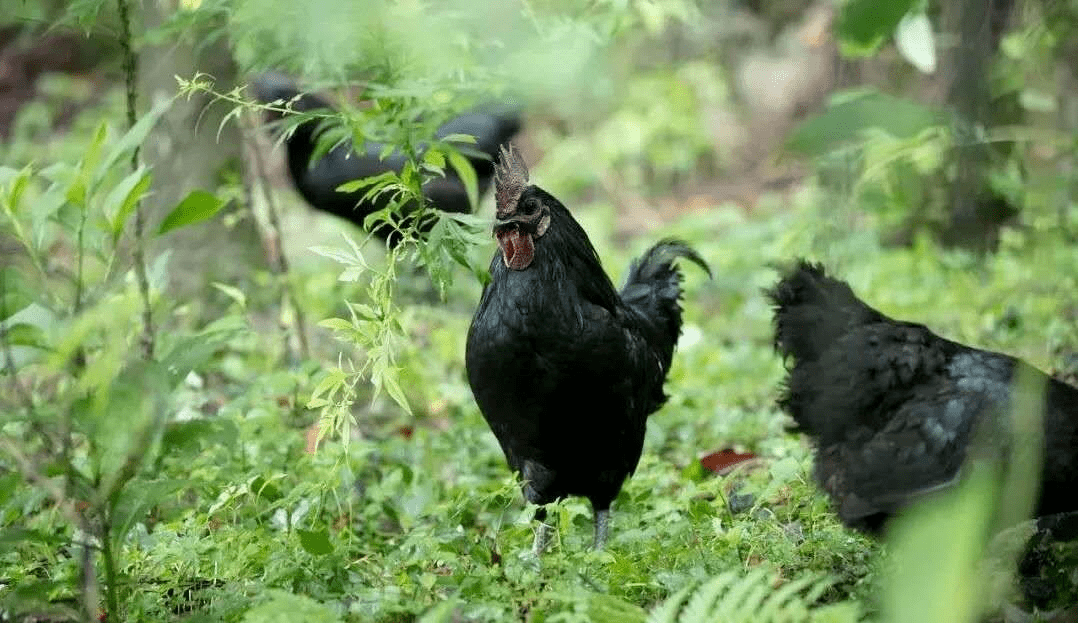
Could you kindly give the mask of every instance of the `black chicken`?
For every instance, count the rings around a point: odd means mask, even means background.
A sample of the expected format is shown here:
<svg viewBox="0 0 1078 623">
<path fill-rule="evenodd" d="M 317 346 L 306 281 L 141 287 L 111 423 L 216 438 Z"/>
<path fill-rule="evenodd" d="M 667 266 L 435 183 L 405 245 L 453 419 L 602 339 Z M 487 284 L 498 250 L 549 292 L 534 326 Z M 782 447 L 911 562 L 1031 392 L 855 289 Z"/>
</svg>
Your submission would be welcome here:
<svg viewBox="0 0 1078 623">
<path fill-rule="evenodd" d="M 699 255 L 680 241 L 660 241 L 634 263 L 620 295 L 614 288 L 584 230 L 556 198 L 528 182 L 528 171 L 518 152 L 511 148 L 502 152 L 495 179 L 497 211 L 493 232 L 500 246 L 490 266 L 492 280 L 484 291 L 467 336 L 466 363 L 469 383 L 479 407 L 498 440 L 512 469 L 522 474 L 524 497 L 541 506 L 571 494 L 589 498 L 595 514 L 595 548 L 602 548 L 607 537 L 609 508 L 626 478 L 633 472 L 641 455 L 647 417 L 665 404 L 664 384 L 681 327 L 681 274 L 674 262 L 682 256 L 711 272 Z M 536 553 L 543 550 L 551 533 L 542 522 L 535 540 Z M 545 508 L 535 514 L 541 522 L 545 519 Z"/>
<path fill-rule="evenodd" d="M 848 526 L 871 533 L 879 533 L 887 519 L 921 496 L 954 485 L 975 436 L 982 430 L 1007 431 L 1013 383 L 1019 370 L 1044 382 L 1043 430 L 1045 443 L 1035 514 L 1042 516 L 1078 510 L 1074 488 L 1078 478 L 1078 389 L 1048 377 L 1018 359 L 1003 354 L 976 349 L 937 336 L 922 325 L 890 319 L 859 300 L 846 283 L 828 276 L 822 266 L 800 261 L 767 293 L 775 308 L 775 348 L 785 358 L 793 357 L 779 405 L 792 416 L 799 428 L 817 440 L 815 477 L 834 502 L 840 519 Z"/>
<path fill-rule="evenodd" d="M 364 142 L 362 153 L 355 151 L 350 140 L 339 144 L 315 162 L 310 162 L 318 141 L 320 119 L 311 119 L 298 124 L 286 139 L 288 168 L 296 189 L 313 208 L 344 218 L 361 227 L 366 216 L 385 207 L 390 199 L 386 194 L 372 200 L 362 201 L 367 188 L 351 192 L 340 192 L 336 189 L 344 183 L 381 174 L 388 171 L 401 171 L 406 159 L 400 151 L 394 151 L 385 158 L 379 158 L 386 145 L 376 142 Z M 483 195 L 489 187 L 499 147 L 519 132 L 521 121 L 517 115 L 474 112 L 461 115 L 438 128 L 436 138 L 443 138 L 452 134 L 463 134 L 475 137 L 475 144 L 460 143 L 460 147 L 476 171 L 479 195 Z M 251 84 L 256 100 L 266 103 L 282 100 L 298 112 L 333 111 L 332 106 L 324 99 L 315 95 L 301 92 L 290 78 L 273 72 L 257 77 Z M 447 168 L 445 177 L 433 179 L 423 186 L 424 195 L 434 207 L 444 212 L 467 213 L 472 209 L 464 185 L 451 168 Z M 380 229 L 375 232 L 384 238 L 391 236 L 389 230 Z"/>
</svg>

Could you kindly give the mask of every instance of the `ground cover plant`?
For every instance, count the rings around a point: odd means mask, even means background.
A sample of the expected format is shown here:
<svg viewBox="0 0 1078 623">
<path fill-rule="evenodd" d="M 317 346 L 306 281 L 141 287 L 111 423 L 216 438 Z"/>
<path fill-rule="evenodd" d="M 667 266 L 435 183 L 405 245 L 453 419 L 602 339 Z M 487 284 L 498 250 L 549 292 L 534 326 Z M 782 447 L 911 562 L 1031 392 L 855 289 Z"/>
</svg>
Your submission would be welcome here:
<svg viewBox="0 0 1078 623">
<path fill-rule="evenodd" d="M 599 2 L 583 11 L 557 3 L 448 7 L 440 3 L 374 3 L 369 11 L 270 0 L 182 2 L 160 24 L 124 33 L 147 8 L 120 2 L 23 3 L 21 20 L 52 19 L 119 43 L 102 76 L 53 75 L 37 86 L 46 92 L 16 116 L 0 161 L 0 621 L 952 621 L 993 617 L 1021 598 L 1011 575 L 1025 531 L 988 539 L 993 483 L 976 477 L 941 504 L 914 511 L 883 544 L 843 528 L 811 479 L 812 451 L 775 405 L 784 369 L 772 346 L 771 309 L 762 293 L 777 277 L 774 265 L 803 255 L 824 262 L 877 308 L 968 344 L 1010 353 L 1073 381 L 1078 340 L 1078 216 L 1061 167 L 1075 143 L 1030 121 L 1010 129 L 1022 144 L 993 175 L 998 186 L 1013 189 L 1021 172 L 1020 214 L 988 253 L 942 244 L 934 228 L 946 216 L 932 188 L 947 184 L 954 135 L 926 106 L 872 92 L 840 93 L 790 129 L 784 157 L 803 157 L 795 182 L 777 185 L 735 168 L 737 156 L 716 149 L 703 121 L 733 103 L 736 81 L 711 41 L 723 16 L 686 2 Z M 523 138 L 533 180 L 562 199 L 587 231 L 616 284 L 648 244 L 671 235 L 698 249 L 714 277 L 686 269 L 684 328 L 666 386 L 670 401 L 650 419 L 641 464 L 613 504 L 611 538 L 603 551 L 590 550 L 592 514 L 586 500 L 572 498 L 551 507 L 556 537 L 541 559 L 531 554 L 533 515 L 469 392 L 464 369 L 464 338 L 493 252 L 489 200 L 473 215 L 428 215 L 435 223 L 428 238 L 404 230 L 403 243 L 390 249 L 351 226 L 312 213 L 270 169 L 272 140 L 259 127 L 265 106 L 193 62 L 165 98 L 154 99 L 136 86 L 153 44 L 171 37 L 225 47 L 244 71 L 281 69 L 313 76 L 313 85 L 362 87 L 366 106 L 343 106 L 324 142 L 364 138 L 398 146 L 411 160 L 401 173 L 355 184 L 394 197 L 378 218 L 396 223 L 394 209 L 419 196 L 421 182 L 450 168 L 469 177 L 454 144 L 423 149 L 424 131 L 487 98 L 517 98 L 528 110 Z M 221 167 L 208 187 L 187 186 L 158 213 L 148 206 L 176 182 L 147 154 L 174 111 L 202 96 L 224 117 L 210 135 L 239 129 L 248 151 Z M 1019 86 L 1034 114 L 1050 89 L 1036 68 L 1068 34 L 1028 6 L 1007 42 L 999 80 Z M 902 16 L 936 17 L 907 2 L 894 19 L 872 13 L 870 0 L 852 0 L 834 26 L 835 37 L 859 38 L 861 54 L 872 54 L 897 31 L 907 55 L 924 64 Z M 181 235 L 208 242 L 213 228 L 237 232 L 256 228 L 268 253 L 236 267 L 223 247 L 183 246 Z M 1053 609 L 1076 603 L 1075 553 L 1060 545 L 1047 572 Z M 751 202 L 708 185 L 725 174 L 751 181 Z M 755 457 L 719 474 L 710 469 L 722 449 Z M 850 106 L 864 127 L 849 130 Z M 884 25 L 861 27 L 867 13 Z"/>
</svg>

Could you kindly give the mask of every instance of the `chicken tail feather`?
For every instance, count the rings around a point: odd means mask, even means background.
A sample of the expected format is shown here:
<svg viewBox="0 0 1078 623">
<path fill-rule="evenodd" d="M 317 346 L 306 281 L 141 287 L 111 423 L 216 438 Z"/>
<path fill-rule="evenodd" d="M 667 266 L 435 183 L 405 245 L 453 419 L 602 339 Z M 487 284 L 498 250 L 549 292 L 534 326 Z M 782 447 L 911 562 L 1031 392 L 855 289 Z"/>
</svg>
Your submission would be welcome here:
<svg viewBox="0 0 1078 623">
<path fill-rule="evenodd" d="M 682 293 L 681 282 L 683 277 L 676 263 L 677 258 L 684 258 L 698 265 L 711 277 L 710 268 L 698 253 L 680 240 L 664 239 L 654 245 L 632 264 L 625 284 L 621 291 L 621 297 L 625 304 L 636 311 L 651 325 L 654 338 L 651 345 L 660 353 L 664 372 L 669 369 L 674 347 L 680 334 L 682 323 L 682 310 L 680 304 Z"/>
</svg>

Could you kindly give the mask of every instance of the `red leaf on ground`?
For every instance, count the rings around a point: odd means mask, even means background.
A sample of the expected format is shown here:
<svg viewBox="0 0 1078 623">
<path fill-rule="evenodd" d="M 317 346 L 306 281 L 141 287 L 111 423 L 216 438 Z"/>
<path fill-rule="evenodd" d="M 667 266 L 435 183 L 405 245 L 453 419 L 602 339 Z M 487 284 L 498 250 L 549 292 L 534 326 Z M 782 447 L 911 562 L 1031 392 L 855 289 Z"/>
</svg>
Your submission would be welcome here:
<svg viewBox="0 0 1078 623">
<path fill-rule="evenodd" d="M 716 473 L 728 473 L 734 466 L 756 458 L 756 455 L 752 453 L 740 453 L 732 449 L 725 449 L 702 456 L 700 460 L 702 466 L 709 471 Z"/>
</svg>

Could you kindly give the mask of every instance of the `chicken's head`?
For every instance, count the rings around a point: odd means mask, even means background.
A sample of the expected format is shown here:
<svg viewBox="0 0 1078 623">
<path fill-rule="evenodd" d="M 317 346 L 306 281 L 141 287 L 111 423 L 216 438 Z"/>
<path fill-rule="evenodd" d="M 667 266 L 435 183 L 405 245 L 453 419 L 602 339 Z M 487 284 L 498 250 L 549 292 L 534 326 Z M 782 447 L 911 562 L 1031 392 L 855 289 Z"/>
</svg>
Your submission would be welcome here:
<svg viewBox="0 0 1078 623">
<path fill-rule="evenodd" d="M 492 232 L 497 239 L 505 265 L 512 270 L 524 270 L 530 265 L 534 257 L 535 240 L 544 235 L 550 224 L 550 209 L 542 199 L 543 194 L 529 184 L 528 170 L 518 151 L 511 145 L 501 147 L 501 156 L 495 170 L 496 221 Z"/>
</svg>

